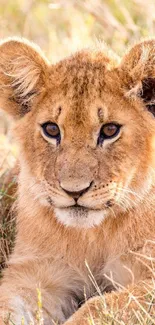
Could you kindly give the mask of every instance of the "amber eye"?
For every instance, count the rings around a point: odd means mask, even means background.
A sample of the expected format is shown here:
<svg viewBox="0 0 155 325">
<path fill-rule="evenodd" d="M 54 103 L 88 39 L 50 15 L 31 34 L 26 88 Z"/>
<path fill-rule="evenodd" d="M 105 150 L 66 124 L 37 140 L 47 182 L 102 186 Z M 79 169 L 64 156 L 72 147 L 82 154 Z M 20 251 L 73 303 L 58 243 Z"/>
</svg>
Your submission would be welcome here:
<svg viewBox="0 0 155 325">
<path fill-rule="evenodd" d="M 98 144 L 102 143 L 104 140 L 111 139 L 115 137 L 119 134 L 121 126 L 121 125 L 116 124 L 112 123 L 108 123 L 108 124 L 103 125 L 100 131 L 100 134 L 98 140 Z"/>
<path fill-rule="evenodd" d="M 57 124 L 51 122 L 47 122 L 41 125 L 41 126 L 45 135 L 46 136 L 50 138 L 52 138 L 60 141 L 60 130 Z"/>
</svg>

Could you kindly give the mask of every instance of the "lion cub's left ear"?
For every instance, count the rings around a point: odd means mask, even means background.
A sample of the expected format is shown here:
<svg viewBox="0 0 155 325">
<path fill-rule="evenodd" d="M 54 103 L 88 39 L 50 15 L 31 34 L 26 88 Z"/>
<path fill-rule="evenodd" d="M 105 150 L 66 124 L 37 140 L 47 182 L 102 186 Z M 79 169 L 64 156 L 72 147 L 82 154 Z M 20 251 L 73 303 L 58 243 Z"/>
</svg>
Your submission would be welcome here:
<svg viewBox="0 0 155 325">
<path fill-rule="evenodd" d="M 125 94 L 126 96 L 134 98 L 138 97 L 142 99 L 145 104 L 147 110 L 155 116 L 155 40 L 149 40 L 140 43 L 136 45 L 130 50 L 128 54 L 125 55 L 122 61 L 120 66 L 120 70 L 123 80 L 123 86 L 126 93 Z"/>
<path fill-rule="evenodd" d="M 14 39 L 8 39 L 0 43 L 0 107 L 6 111 L 10 114 L 15 118 L 19 118 L 21 117 L 31 110 L 34 102 L 45 91 L 46 85 L 48 78 L 48 63 L 41 52 L 41 50 L 33 44 L 26 40 L 13 38 Z"/>
</svg>

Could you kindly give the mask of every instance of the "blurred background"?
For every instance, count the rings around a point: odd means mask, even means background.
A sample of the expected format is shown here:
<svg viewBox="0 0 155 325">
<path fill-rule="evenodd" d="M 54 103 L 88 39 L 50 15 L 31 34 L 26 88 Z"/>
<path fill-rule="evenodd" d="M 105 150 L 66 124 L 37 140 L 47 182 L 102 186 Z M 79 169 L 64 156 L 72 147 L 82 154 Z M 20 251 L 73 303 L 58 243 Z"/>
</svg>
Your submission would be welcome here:
<svg viewBox="0 0 155 325">
<path fill-rule="evenodd" d="M 96 41 L 105 42 L 119 55 L 123 54 L 129 46 L 144 37 L 150 37 L 155 35 L 155 0 L 63 0 L 0 0 L 0 38 L 4 38 L 10 36 L 20 36 L 25 37 L 37 43 L 42 48 L 49 59 L 54 62 L 75 51 L 82 47 L 94 45 Z M 0 176 L 5 169 L 14 163 L 17 153 L 16 146 L 12 144 L 10 136 L 7 136 L 10 122 L 3 113 L 0 112 Z"/>
</svg>

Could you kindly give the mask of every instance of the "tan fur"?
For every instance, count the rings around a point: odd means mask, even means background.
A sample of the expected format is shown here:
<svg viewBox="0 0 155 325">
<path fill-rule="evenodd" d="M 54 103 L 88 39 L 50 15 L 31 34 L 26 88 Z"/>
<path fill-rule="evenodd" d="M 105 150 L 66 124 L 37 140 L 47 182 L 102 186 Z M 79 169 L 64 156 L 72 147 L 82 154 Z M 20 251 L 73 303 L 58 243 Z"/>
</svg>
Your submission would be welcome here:
<svg viewBox="0 0 155 325">
<path fill-rule="evenodd" d="M 155 127 L 153 115 L 148 111 L 140 95 L 143 78 L 155 78 L 155 41 L 146 41 L 137 45 L 126 55 L 119 64 L 101 50 L 84 50 L 51 66 L 39 51 L 28 42 L 15 39 L 2 42 L 0 48 L 0 106 L 15 117 L 14 134 L 20 146 L 20 167 L 18 197 L 17 236 L 15 248 L 4 274 L 0 290 L 1 319 L 11 312 L 10 319 L 19 325 L 23 316 L 26 324 L 34 320 L 37 308 L 37 287 L 41 290 L 43 302 L 43 314 L 45 324 L 51 324 L 53 320 L 63 324 L 78 308 L 78 303 L 95 295 L 96 289 L 91 278 L 93 276 L 102 293 L 124 287 L 143 293 L 144 289 L 140 281 L 150 281 L 152 273 L 147 259 L 147 267 L 141 255 L 154 256 L 154 238 L 155 220 L 154 216 L 155 176 Z M 116 122 L 122 125 L 121 132 L 117 139 L 105 142 L 101 146 L 97 146 L 97 139 L 102 125 L 110 122 Z M 61 142 L 58 147 L 55 140 L 46 139 L 39 125 L 48 121 L 57 123 L 61 131 Z M 88 304 L 80 308 L 67 324 L 87 324 Z M 78 192 L 92 182 L 89 190 L 79 197 L 78 202 L 83 207 L 77 211 L 74 207 L 74 199 L 64 191 L 62 186 L 71 192 Z M 105 294 L 109 306 L 117 298 L 121 307 L 127 297 L 125 289 L 120 292 Z M 100 298 L 91 298 L 90 307 L 96 318 L 95 306 Z M 133 307 L 129 305 L 129 311 Z"/>
</svg>

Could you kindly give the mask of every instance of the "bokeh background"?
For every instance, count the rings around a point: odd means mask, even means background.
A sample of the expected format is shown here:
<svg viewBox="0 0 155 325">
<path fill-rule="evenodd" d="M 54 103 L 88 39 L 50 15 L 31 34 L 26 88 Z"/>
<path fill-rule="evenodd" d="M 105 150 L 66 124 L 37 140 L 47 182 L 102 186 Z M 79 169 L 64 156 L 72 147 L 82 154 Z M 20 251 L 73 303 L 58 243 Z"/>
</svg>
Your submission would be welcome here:
<svg viewBox="0 0 155 325">
<path fill-rule="evenodd" d="M 155 35 L 155 0 L 62 0 L 0 0 L 0 38 L 3 38 L 16 35 L 16 36 L 25 37 L 37 43 L 42 48 L 49 59 L 54 62 L 75 51 L 82 47 L 92 46 L 97 42 L 106 42 L 118 55 L 122 55 L 130 45 L 145 37 L 151 37 Z M 11 136 L 8 136 L 8 132 L 10 120 L 0 111 L 0 175 L 14 163 L 17 152 L 16 147 L 12 142 Z"/>
</svg>

